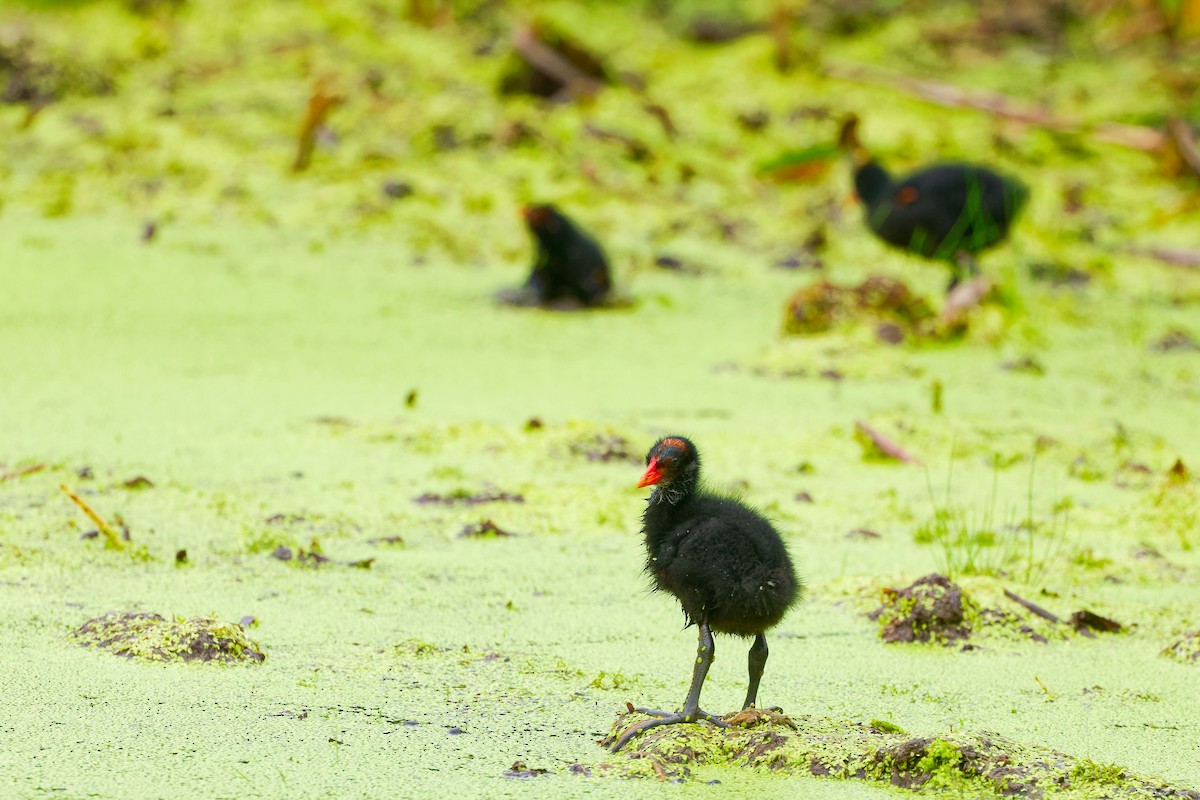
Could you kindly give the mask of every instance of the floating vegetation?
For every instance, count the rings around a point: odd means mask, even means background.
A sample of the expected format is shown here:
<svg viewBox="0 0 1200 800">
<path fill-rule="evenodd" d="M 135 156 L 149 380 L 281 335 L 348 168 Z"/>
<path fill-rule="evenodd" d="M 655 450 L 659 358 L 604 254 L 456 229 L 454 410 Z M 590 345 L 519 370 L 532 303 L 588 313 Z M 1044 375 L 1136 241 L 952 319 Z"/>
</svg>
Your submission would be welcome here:
<svg viewBox="0 0 1200 800">
<path fill-rule="evenodd" d="M 246 636 L 245 628 L 238 623 L 224 622 L 215 617 L 175 618 L 168 619 L 158 614 L 114 611 L 87 621 L 70 635 L 83 647 L 95 647 L 127 658 L 161 662 L 180 662 L 261 663 L 266 659 L 260 645 Z"/>
<path fill-rule="evenodd" d="M 811 335 L 827 332 L 840 325 L 867 322 L 874 323 L 889 322 L 899 326 L 903 334 L 928 336 L 933 332 L 929 324 L 936 320 L 936 315 L 929 304 L 910 290 L 903 281 L 883 275 L 872 275 L 856 286 L 842 286 L 827 280 L 820 280 L 795 293 L 786 304 L 784 332 L 795 335 Z"/>
<path fill-rule="evenodd" d="M 1193 631 L 1184 635 L 1182 639 L 1164 649 L 1160 655 L 1190 664 L 1200 664 L 1200 631 Z"/>
<path fill-rule="evenodd" d="M 629 744 L 624 770 L 627 775 L 662 779 L 683 777 L 693 765 L 719 765 L 764 769 L 772 772 L 860 780 L 912 790 L 940 789 L 954 792 L 956 796 L 1041 798 L 1047 794 L 1071 800 L 1107 796 L 1200 800 L 1200 793 L 1130 773 L 1125 767 L 1101 765 L 1040 746 L 1022 744 L 990 732 L 959 733 L 934 736 L 914 736 L 879 720 L 864 723 L 804 715 L 794 717 L 757 712 L 748 727 L 736 724 L 738 714 L 725 717 L 732 727 L 720 729 L 706 723 L 665 726 L 648 730 Z M 610 745 L 630 726 L 648 718 L 635 712 L 620 712 L 603 745 Z"/>
</svg>

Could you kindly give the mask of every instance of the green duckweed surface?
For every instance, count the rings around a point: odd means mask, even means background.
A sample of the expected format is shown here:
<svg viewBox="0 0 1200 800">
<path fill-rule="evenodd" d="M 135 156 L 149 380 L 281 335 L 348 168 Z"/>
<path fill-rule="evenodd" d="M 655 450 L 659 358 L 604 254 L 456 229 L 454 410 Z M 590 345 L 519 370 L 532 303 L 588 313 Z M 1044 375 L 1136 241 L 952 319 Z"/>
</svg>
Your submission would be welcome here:
<svg viewBox="0 0 1200 800">
<path fill-rule="evenodd" d="M 710 481 L 733 488 L 777 521 L 811 591 L 775 631 L 760 699 L 820 728 L 849 733 L 880 719 L 912 737 L 960 742 L 990 732 L 1017 747 L 1068 753 L 1099 792 L 1121 791 L 1128 774 L 1200 790 L 1200 662 L 1162 654 L 1200 629 L 1200 352 L 1154 347 L 1173 331 L 1199 339 L 1200 273 L 1124 251 L 1125 244 L 1195 245 L 1195 185 L 1162 177 L 1151 157 L 1112 145 L 997 125 L 976 112 L 943 110 L 884 90 L 819 76 L 816 63 L 776 76 L 766 36 L 712 48 L 681 43 L 666 20 L 646 22 L 636 8 L 544 7 L 624 68 L 649 73 L 648 98 L 667 105 L 684 133 L 673 143 L 642 107 L 648 99 L 621 85 L 587 103 L 553 109 L 494 96 L 516 10 L 475 27 L 423 29 L 386 15 L 247 2 L 235 22 L 185 6 L 173 16 L 139 17 L 114 4 L 18 8 L 4 26 L 116 75 L 116 94 L 66 93 L 21 129 L 25 109 L 0 105 L 5 130 L 0 248 L 0 794 L 19 797 L 412 797 L 909 796 L 901 787 L 708 762 L 667 777 L 599 746 L 626 705 L 672 706 L 683 701 L 696 641 L 669 598 L 649 594 L 641 569 L 639 466 L 655 436 L 682 432 L 700 443 Z M 811 338 L 782 335 L 786 300 L 819 275 L 771 268 L 825 221 L 824 277 L 846 283 L 888 273 L 939 303 L 945 271 L 886 250 L 862 231 L 842 164 L 814 183 L 783 185 L 753 179 L 755 164 L 834 135 L 830 119 L 787 113 L 813 107 L 864 114 L 865 137 L 899 165 L 944 155 L 996 159 L 1031 182 L 1035 198 L 1012 243 L 983 260 L 1002 288 L 955 343 L 883 345 L 867 322 Z M 492 293 L 522 280 L 531 254 L 513 209 L 539 197 L 562 202 L 607 244 L 628 308 L 563 314 L 496 306 Z M 80 648 L 71 631 L 110 611 L 251 622 L 262 664 L 159 663 Z M 1155 53 L 1141 48 L 1120 66 L 1097 54 L 1055 63 L 1049 92 L 1066 114 L 1151 124 L 1168 104 L 1154 79 Z M 870 618 L 882 592 L 935 571 L 952 574 L 982 610 L 968 648 L 883 644 Z M 341 141 L 318 150 L 309 174 L 287 175 L 296 126 L 314 76 L 328 70 L 342 81 L 348 100 L 329 120 Z M 796 32 L 805 53 L 883 64 L 921 39 L 921 21 L 903 16 L 854 40 Z M 963 80 L 1022 96 L 1051 68 L 1034 47 L 998 59 L 958 53 Z M 703 698 L 710 711 L 732 710 L 744 693 L 745 643 L 722 637 Z M 1087 636 L 1029 615 L 1004 589 L 1066 618 L 1082 608 L 1121 622 L 1122 633 Z M 922 463 L 879 461 L 854 436 L 858 420 L 895 440 Z M 650 143 L 650 163 L 631 162 L 607 140 L 583 135 L 586 124 L 617 128 Z M 59 486 L 64 483 L 130 540 L 111 550 Z M 439 153 L 430 130 L 444 121 L 494 138 Z M 1060 288 L 1033 277 L 1042 262 L 1072 265 L 1090 276 L 1085 287 Z M 494 132 L 517 120 L 540 131 L 538 147 L 510 147 Z M 399 203 L 380 199 L 379 182 L 401 176 L 418 191 Z M 735 115 L 764 108 L 774 121 L 759 135 L 741 129 Z M 1084 216 L 1065 216 L 1063 190 L 1086 183 Z M 675 254 L 699 274 L 653 268 L 658 253 Z M 359 83 L 370 66 L 387 67 L 380 97 Z M 932 755 L 939 777 L 924 792 L 962 793 Z M 945 54 L 920 52 L 913 73 L 935 73 Z M 513 536 L 460 536 L 486 520 Z M 545 775 L 506 778 L 516 761 Z M 67 34 L 96 30 L 83 46 Z"/>
</svg>

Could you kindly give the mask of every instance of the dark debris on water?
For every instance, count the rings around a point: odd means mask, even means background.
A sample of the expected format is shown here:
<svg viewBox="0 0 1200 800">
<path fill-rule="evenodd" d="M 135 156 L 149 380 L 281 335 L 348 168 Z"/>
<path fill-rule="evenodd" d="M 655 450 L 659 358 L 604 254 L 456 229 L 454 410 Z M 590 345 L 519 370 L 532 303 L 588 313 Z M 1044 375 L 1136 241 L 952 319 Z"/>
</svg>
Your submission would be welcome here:
<svg viewBox="0 0 1200 800">
<path fill-rule="evenodd" d="M 640 463 L 640 457 L 634 451 L 630 442 L 622 436 L 615 434 L 598 434 L 572 442 L 569 449 L 572 454 L 583 457 L 590 461 L 610 462 L 616 460 Z"/>
<path fill-rule="evenodd" d="M 502 777 L 513 779 L 526 779 L 544 776 L 551 774 L 550 770 L 543 768 L 530 768 L 522 761 L 515 761 L 509 769 L 502 773 Z"/>
<path fill-rule="evenodd" d="M 272 557 L 278 560 L 316 568 L 328 564 L 363 569 L 369 569 L 373 564 L 375 558 L 368 558 L 351 561 L 336 561 L 324 555 L 319 546 L 314 540 L 309 549 L 299 548 L 294 552 L 285 545 L 280 545 L 271 553 Z"/>
<path fill-rule="evenodd" d="M 467 506 L 498 502 L 525 503 L 524 495 L 518 493 L 489 489 L 485 489 L 478 492 L 472 493 L 466 490 L 458 490 L 444 494 L 440 494 L 433 492 L 426 492 L 417 497 L 413 498 L 413 502 L 422 505 Z"/>
<path fill-rule="evenodd" d="M 517 535 L 501 528 L 489 518 L 478 523 L 474 523 L 463 527 L 459 534 L 459 538 L 494 538 L 513 537 Z"/>
</svg>

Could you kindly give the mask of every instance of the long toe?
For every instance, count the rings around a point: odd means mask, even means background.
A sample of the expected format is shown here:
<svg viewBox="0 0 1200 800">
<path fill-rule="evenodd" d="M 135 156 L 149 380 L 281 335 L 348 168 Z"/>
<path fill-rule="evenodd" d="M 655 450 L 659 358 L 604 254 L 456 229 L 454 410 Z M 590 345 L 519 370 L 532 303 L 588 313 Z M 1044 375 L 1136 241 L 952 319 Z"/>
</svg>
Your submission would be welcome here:
<svg viewBox="0 0 1200 800">
<path fill-rule="evenodd" d="M 647 708 L 635 707 L 633 711 L 655 717 L 666 717 L 682 713 L 677 711 L 667 711 Z"/>
<path fill-rule="evenodd" d="M 706 721 L 718 727 L 729 728 L 729 724 L 719 717 L 699 709 L 693 714 L 687 714 L 680 712 L 666 713 L 634 709 L 642 713 L 648 713 L 656 715 L 655 719 L 645 720 L 634 724 L 624 731 L 611 748 L 611 752 L 617 752 L 633 738 L 649 729 L 665 725 L 685 723 L 693 723 L 700 720 Z"/>
<path fill-rule="evenodd" d="M 708 713 L 702 710 L 697 710 L 694 720 L 705 720 L 719 727 L 723 727 L 727 728 L 731 727 L 722 717 Z"/>
</svg>

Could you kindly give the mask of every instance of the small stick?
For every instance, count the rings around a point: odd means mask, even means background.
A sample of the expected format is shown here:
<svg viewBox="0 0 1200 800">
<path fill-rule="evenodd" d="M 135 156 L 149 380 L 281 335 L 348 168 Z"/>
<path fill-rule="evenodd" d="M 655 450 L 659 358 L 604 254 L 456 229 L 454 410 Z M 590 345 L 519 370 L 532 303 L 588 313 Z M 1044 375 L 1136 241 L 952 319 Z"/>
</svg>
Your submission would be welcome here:
<svg viewBox="0 0 1200 800">
<path fill-rule="evenodd" d="M 679 131 L 666 107 L 659 104 L 647 101 L 643 105 L 643 110 L 657 120 L 668 137 L 673 139 L 678 136 Z"/>
<path fill-rule="evenodd" d="M 1144 248 L 1138 247 L 1125 247 L 1124 252 L 1139 255 L 1147 256 L 1170 265 L 1193 269 L 1200 268 L 1200 251 L 1177 248 L 1153 247 Z"/>
<path fill-rule="evenodd" d="M 44 463 L 39 463 L 9 472 L 0 475 L 0 483 L 13 479 L 21 477 L 41 471 L 47 467 Z"/>
<path fill-rule="evenodd" d="M 1173 117 L 1167 123 L 1167 130 L 1183 163 L 1187 165 L 1195 175 L 1200 176 L 1200 151 L 1192 135 L 1189 125 L 1179 117 Z"/>
<path fill-rule="evenodd" d="M 1021 605 L 1036 615 L 1045 619 L 1053 623 L 1059 623 L 1060 619 L 1053 613 L 1019 596 L 1005 588 L 1004 594 L 1007 598 Z"/>
<path fill-rule="evenodd" d="M 568 93 L 585 96 L 595 94 L 603 85 L 584 73 L 558 52 L 541 41 L 531 26 L 525 26 L 513 37 L 513 46 L 528 63 L 563 84 Z"/>
<path fill-rule="evenodd" d="M 972 91 L 941 82 L 888 74 L 859 66 L 834 64 L 826 67 L 826 73 L 832 77 L 872 85 L 881 85 L 904 91 L 938 105 L 979 110 L 1000 117 L 1059 131 L 1070 132 L 1088 128 L 1084 122 L 1058 116 L 1044 108 L 1024 103 L 999 93 Z M 1100 140 L 1147 152 L 1161 151 L 1168 138 L 1161 132 L 1152 128 L 1111 122 L 1101 122 L 1090 129 L 1093 136 Z"/>
<path fill-rule="evenodd" d="M 330 112 L 345 99 L 329 87 L 329 79 L 322 77 L 317 80 L 308 101 L 305 115 L 298 137 L 298 144 L 296 156 L 291 171 L 299 173 L 307 169 L 310 164 L 316 141 L 317 134 Z"/>
<path fill-rule="evenodd" d="M 979 305 L 992 289 L 992 285 L 988 278 L 981 276 L 969 281 L 957 284 L 948 295 L 939 316 L 939 320 L 946 325 L 953 325 L 958 323 L 969 310 Z"/>
<path fill-rule="evenodd" d="M 1034 679 L 1037 683 L 1047 695 L 1050 700 L 1054 700 L 1055 698 L 1054 694 L 1053 694 L 1042 680 L 1038 677 L 1034 675 Z"/>
<path fill-rule="evenodd" d="M 83 500 L 64 484 L 60 484 L 60 488 L 97 526 L 106 539 L 106 546 L 113 549 L 122 550 L 124 545 L 116 531 Z"/>
<path fill-rule="evenodd" d="M 921 463 L 919 459 L 907 452 L 897 444 L 862 421 L 857 421 L 856 426 L 859 431 L 868 437 L 875 446 L 886 456 L 907 463 Z"/>
<path fill-rule="evenodd" d="M 795 55 L 791 40 L 792 15 L 789 9 L 783 2 L 779 2 L 775 6 L 769 18 L 768 26 L 774 46 L 774 60 L 777 71 L 781 73 L 788 73 L 795 64 Z"/>
</svg>

